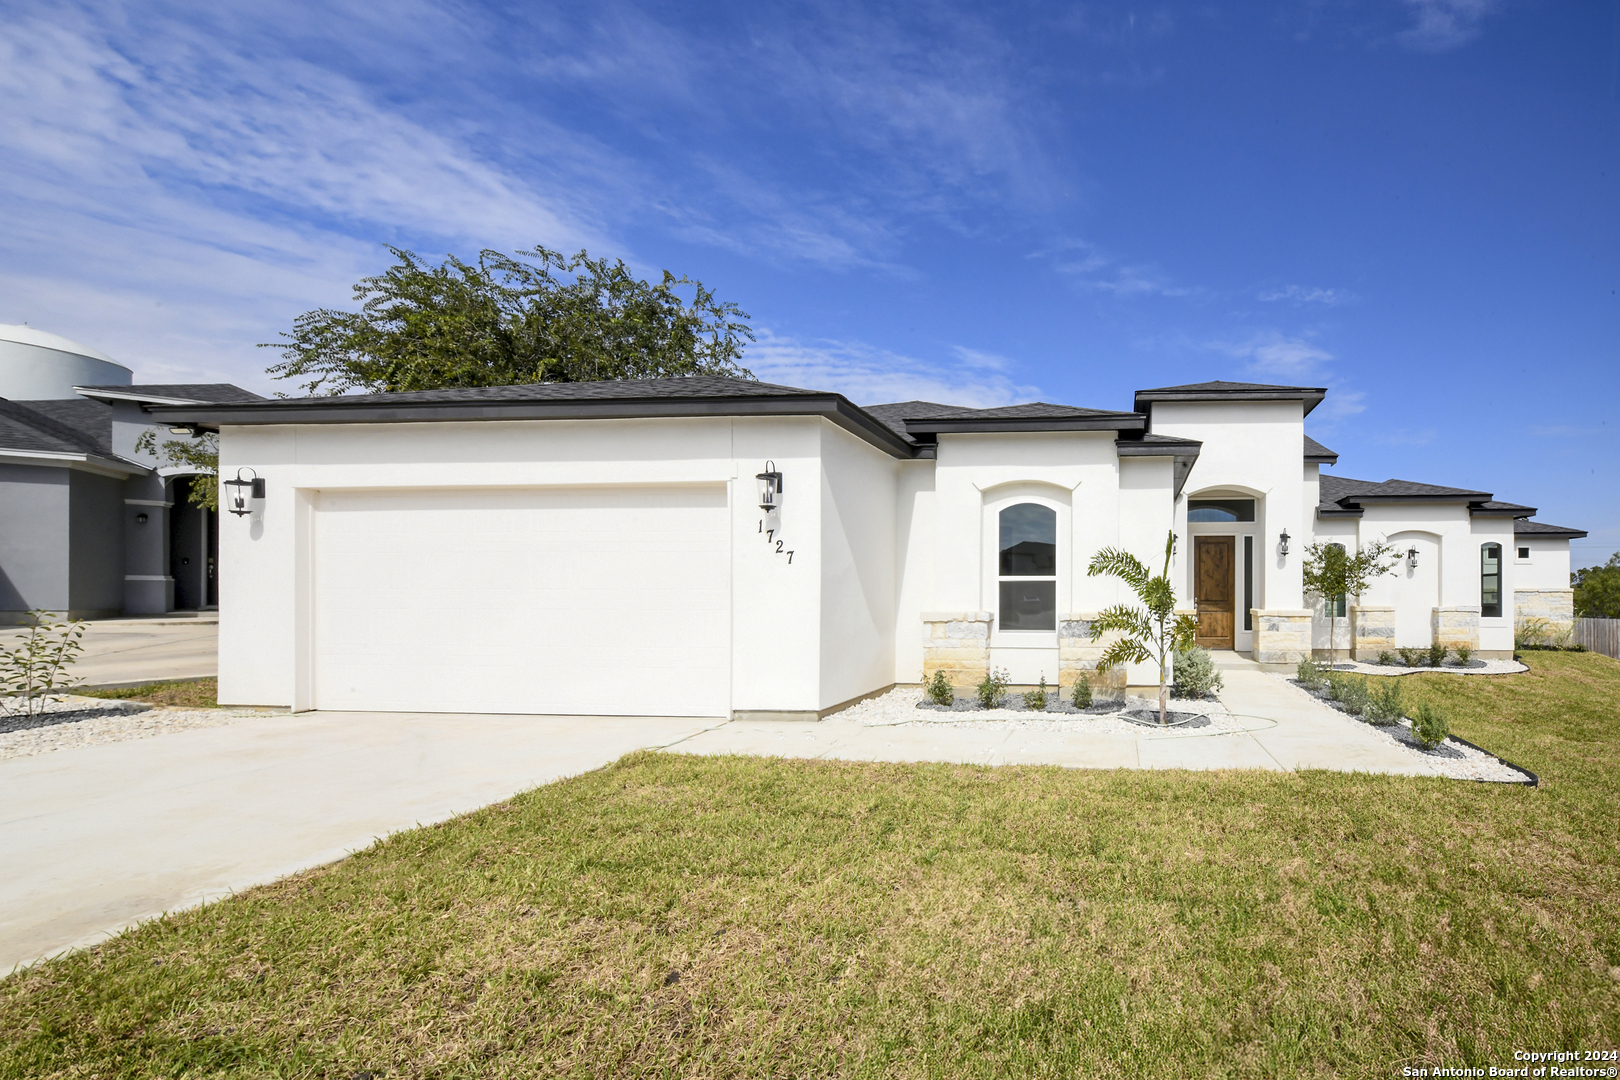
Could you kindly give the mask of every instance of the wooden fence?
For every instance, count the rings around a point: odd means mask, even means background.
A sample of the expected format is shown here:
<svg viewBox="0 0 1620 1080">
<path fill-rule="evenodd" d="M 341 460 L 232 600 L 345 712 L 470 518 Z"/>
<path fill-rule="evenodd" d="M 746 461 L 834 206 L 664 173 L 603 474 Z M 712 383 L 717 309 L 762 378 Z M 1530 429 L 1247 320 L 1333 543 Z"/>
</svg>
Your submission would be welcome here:
<svg viewBox="0 0 1620 1080">
<path fill-rule="evenodd" d="M 1600 618 L 1580 618 L 1575 620 L 1574 640 L 1587 649 L 1611 657 L 1620 658 L 1620 619 Z"/>
</svg>

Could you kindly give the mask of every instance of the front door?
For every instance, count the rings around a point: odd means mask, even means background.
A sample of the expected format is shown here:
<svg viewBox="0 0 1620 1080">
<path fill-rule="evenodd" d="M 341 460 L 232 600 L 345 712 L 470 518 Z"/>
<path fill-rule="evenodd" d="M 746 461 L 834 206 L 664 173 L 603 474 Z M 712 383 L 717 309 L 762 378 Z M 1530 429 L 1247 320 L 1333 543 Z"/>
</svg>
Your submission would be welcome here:
<svg viewBox="0 0 1620 1080">
<path fill-rule="evenodd" d="M 1207 648 L 1233 649 L 1234 645 L 1235 537 L 1195 537 L 1195 576 L 1194 591 L 1198 625 L 1196 635 L 1197 645 Z"/>
</svg>

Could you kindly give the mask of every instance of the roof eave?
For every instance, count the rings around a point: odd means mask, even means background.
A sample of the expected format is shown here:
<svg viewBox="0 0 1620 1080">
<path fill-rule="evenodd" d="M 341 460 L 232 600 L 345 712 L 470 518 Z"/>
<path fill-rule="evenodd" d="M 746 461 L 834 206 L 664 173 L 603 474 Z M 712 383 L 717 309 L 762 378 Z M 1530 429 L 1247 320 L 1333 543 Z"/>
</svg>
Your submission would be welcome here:
<svg viewBox="0 0 1620 1080">
<path fill-rule="evenodd" d="M 1059 432 L 1064 431 L 1125 431 L 1143 429 L 1146 423 L 1146 417 L 1133 413 L 1123 413 L 1094 417 L 1016 417 L 994 418 L 941 418 L 904 421 L 907 433 L 913 435 L 972 433 Z"/>
<path fill-rule="evenodd" d="M 1146 412 L 1143 406 L 1158 402 L 1207 402 L 1211 403 L 1241 401 L 1301 401 L 1304 406 L 1303 413 L 1308 416 L 1325 398 L 1327 388 L 1300 388 L 1288 390 L 1193 391 L 1138 391 L 1134 398 L 1134 406 L 1137 412 Z"/>
<path fill-rule="evenodd" d="M 336 404 L 313 404 L 276 401 L 157 408 L 150 411 L 157 422 L 194 425 L 214 432 L 223 426 L 254 426 L 359 423 L 433 423 L 502 420 L 602 420 L 748 416 L 821 416 L 897 458 L 913 458 L 916 447 L 838 393 L 741 398 L 634 398 L 582 401 L 484 401 L 404 403 L 396 401 L 369 403 L 362 397 Z"/>
<path fill-rule="evenodd" d="M 199 399 L 164 397 L 134 393 L 101 390 L 92 387 L 74 386 L 73 390 L 85 398 L 102 401 L 131 401 L 146 405 L 167 406 L 178 406 L 209 404 Z"/>
</svg>

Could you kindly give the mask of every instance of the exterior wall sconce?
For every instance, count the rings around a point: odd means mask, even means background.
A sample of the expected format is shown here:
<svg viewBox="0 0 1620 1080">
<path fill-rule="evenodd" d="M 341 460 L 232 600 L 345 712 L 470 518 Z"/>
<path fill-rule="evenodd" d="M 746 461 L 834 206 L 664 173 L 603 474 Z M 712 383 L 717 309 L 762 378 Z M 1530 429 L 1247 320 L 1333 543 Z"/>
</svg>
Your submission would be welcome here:
<svg viewBox="0 0 1620 1080">
<path fill-rule="evenodd" d="M 265 480 L 259 477 L 253 469 L 238 469 L 237 477 L 223 482 L 223 486 L 229 489 L 227 496 L 228 509 L 233 515 L 241 516 L 262 510 L 265 497 Z M 243 478 L 243 471 L 254 474 L 249 478 Z"/>
<path fill-rule="evenodd" d="M 766 471 L 755 475 L 759 488 L 759 507 L 766 513 L 780 508 L 782 502 L 783 482 L 782 472 L 776 471 L 773 461 L 766 461 Z"/>
<path fill-rule="evenodd" d="M 146 524 L 149 519 L 148 513 L 142 512 L 135 515 L 135 522 L 142 525 Z"/>
<path fill-rule="evenodd" d="M 1285 528 L 1280 535 L 1278 551 L 1280 555 L 1285 556 L 1289 555 L 1290 543 L 1290 536 Z"/>
<path fill-rule="evenodd" d="M 1171 537 L 1171 555 L 1173 556 L 1178 552 L 1179 538 L 1179 534 L 1172 532 Z"/>
<path fill-rule="evenodd" d="M 1418 566 L 1418 551 L 1414 545 L 1407 551 L 1407 564 L 1409 569 L 1416 569 Z"/>
</svg>

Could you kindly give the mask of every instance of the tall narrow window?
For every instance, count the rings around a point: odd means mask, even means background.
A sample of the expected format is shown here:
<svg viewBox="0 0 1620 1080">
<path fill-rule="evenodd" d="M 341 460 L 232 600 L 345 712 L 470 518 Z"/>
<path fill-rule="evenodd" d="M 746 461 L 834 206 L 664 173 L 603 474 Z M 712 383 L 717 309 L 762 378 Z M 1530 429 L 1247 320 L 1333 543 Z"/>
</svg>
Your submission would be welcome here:
<svg viewBox="0 0 1620 1080">
<path fill-rule="evenodd" d="M 1502 547 L 1494 542 L 1481 545 L 1481 616 L 1494 618 L 1502 616 L 1502 588 L 1501 575 Z"/>
<path fill-rule="evenodd" d="M 1244 576 L 1243 601 L 1243 630 L 1252 631 L 1252 612 L 1254 605 L 1254 536 L 1248 535 L 1243 538 L 1243 572 Z"/>
<path fill-rule="evenodd" d="M 999 629 L 1005 631 L 1056 631 L 1056 511 L 1044 505 L 1025 503 L 1006 508 L 999 514 Z"/>
<path fill-rule="evenodd" d="M 1347 596 L 1342 593 L 1327 602 L 1327 613 L 1330 618 L 1343 618 L 1347 616 Z M 1345 551 L 1344 544 L 1331 543 L 1327 546 L 1338 550 L 1342 555 Z"/>
</svg>

